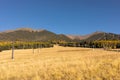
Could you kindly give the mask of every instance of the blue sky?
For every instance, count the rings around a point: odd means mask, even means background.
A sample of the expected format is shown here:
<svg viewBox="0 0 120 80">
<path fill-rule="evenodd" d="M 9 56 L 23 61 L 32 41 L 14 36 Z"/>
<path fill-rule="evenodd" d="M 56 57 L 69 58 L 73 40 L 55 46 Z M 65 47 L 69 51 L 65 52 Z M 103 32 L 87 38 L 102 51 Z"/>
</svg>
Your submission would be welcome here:
<svg viewBox="0 0 120 80">
<path fill-rule="evenodd" d="M 50 31 L 52 31 L 59 34 L 61 33 L 66 34 L 82 34 L 82 35 L 91 33 L 97 31 L 113 32 L 114 33 L 120 34 L 120 0 L 0 0 L 0 31 L 2 31 L 14 29 L 24 27 L 28 27 L 36 29 L 46 29 Z"/>
</svg>

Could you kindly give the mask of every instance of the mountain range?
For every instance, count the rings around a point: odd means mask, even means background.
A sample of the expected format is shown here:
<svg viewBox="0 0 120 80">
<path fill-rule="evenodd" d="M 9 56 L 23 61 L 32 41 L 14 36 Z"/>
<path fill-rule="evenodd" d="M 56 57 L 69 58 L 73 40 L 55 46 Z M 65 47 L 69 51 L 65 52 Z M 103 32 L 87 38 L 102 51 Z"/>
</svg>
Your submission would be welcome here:
<svg viewBox="0 0 120 80">
<path fill-rule="evenodd" d="M 82 40 L 90 41 L 101 40 L 120 40 L 120 35 L 118 34 L 111 33 L 101 32 L 96 32 L 86 35 L 83 36 L 79 35 L 71 35 L 61 34 L 57 34 L 55 33 L 44 29 L 36 30 L 29 28 L 18 28 L 20 29 L 6 31 L 2 32 L 0 32 L 0 41 L 11 41 L 15 40 L 26 41 L 46 41 L 57 40 L 72 41 L 79 40 L 77 41 Z"/>
<path fill-rule="evenodd" d="M 119 34 L 111 33 L 104 32 L 98 31 L 96 31 L 96 32 L 82 36 L 80 35 L 75 36 L 77 35 L 66 35 L 73 40 L 84 40 L 89 41 L 102 40 L 120 40 L 120 35 Z"/>
<path fill-rule="evenodd" d="M 57 40 L 63 40 L 70 41 L 71 39 L 66 36 L 62 34 L 56 34 L 50 31 L 42 29 L 43 30 L 36 30 L 28 28 L 19 28 L 21 29 L 12 30 L 1 32 L 0 33 L 0 41 L 11 41 L 15 40 L 26 41 L 42 41 Z"/>
</svg>

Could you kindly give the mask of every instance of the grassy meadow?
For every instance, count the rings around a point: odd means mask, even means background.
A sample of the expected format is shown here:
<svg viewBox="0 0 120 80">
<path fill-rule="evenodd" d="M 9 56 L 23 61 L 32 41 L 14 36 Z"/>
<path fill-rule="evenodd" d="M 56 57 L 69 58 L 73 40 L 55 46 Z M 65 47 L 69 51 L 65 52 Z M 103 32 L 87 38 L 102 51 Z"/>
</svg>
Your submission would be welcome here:
<svg viewBox="0 0 120 80">
<path fill-rule="evenodd" d="M 35 51 L 34 54 L 32 49 L 25 49 L 15 50 L 15 56 L 14 54 L 15 59 L 13 61 L 11 58 L 11 50 L 8 50 L 0 52 L 0 80 L 120 80 L 120 52 L 109 51 L 105 51 L 102 49 L 94 49 L 84 48 L 66 47 L 54 46 L 53 48 L 49 48 L 37 49 L 33 50 Z"/>
</svg>

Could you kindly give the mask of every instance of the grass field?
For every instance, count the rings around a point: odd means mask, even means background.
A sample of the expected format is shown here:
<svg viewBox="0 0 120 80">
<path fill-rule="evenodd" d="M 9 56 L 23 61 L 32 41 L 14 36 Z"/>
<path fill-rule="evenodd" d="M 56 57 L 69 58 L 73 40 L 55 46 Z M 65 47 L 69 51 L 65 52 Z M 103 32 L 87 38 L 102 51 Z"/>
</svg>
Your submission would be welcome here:
<svg viewBox="0 0 120 80">
<path fill-rule="evenodd" d="M 65 47 L 55 46 L 52 48 L 36 49 L 33 55 L 33 51 L 32 49 L 20 50 L 15 50 L 15 58 L 13 61 L 11 58 L 11 50 L 0 52 L 0 80 L 120 80 L 120 52 L 106 51 L 105 51 L 101 49 L 95 49 L 83 48 Z"/>
</svg>

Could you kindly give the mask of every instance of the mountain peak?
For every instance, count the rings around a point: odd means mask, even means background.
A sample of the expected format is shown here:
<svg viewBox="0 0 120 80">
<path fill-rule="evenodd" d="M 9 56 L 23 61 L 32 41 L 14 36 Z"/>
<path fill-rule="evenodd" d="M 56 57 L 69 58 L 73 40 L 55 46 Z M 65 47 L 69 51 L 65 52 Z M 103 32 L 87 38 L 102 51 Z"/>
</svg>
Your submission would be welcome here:
<svg viewBox="0 0 120 80">
<path fill-rule="evenodd" d="M 93 33 L 91 34 L 94 34 L 104 33 L 106 32 L 101 31 L 97 31 Z"/>
<path fill-rule="evenodd" d="M 18 30 L 29 31 L 33 31 L 33 29 L 31 28 L 17 28 L 19 29 L 15 29 Z"/>
<path fill-rule="evenodd" d="M 6 31 L 0 33 L 0 41 L 10 41 L 15 40 L 30 41 L 41 41 L 56 40 L 67 40 L 65 41 L 72 40 L 70 39 L 64 35 L 59 35 L 47 30 L 43 29 L 39 29 L 37 30 L 29 28 L 17 28 L 19 29 Z"/>
<path fill-rule="evenodd" d="M 8 33 L 18 31 L 24 31 L 33 32 L 37 32 L 48 31 L 44 29 L 38 29 L 38 30 L 30 28 L 18 28 L 14 30 L 8 30 L 1 32 L 0 33 Z"/>
<path fill-rule="evenodd" d="M 14 31 L 20 31 L 18 30 L 25 31 L 34 32 L 38 32 L 45 31 L 45 29 L 40 29 L 36 30 L 31 28 L 19 28 Z"/>
</svg>

